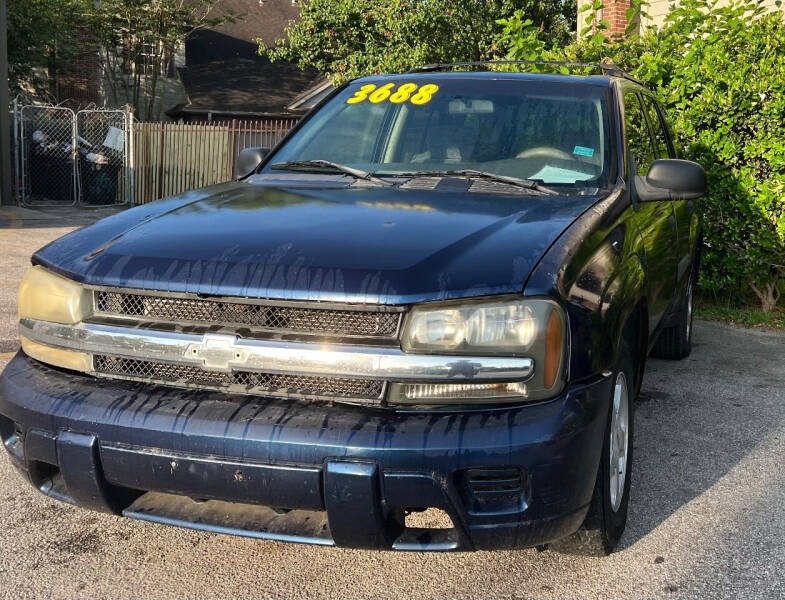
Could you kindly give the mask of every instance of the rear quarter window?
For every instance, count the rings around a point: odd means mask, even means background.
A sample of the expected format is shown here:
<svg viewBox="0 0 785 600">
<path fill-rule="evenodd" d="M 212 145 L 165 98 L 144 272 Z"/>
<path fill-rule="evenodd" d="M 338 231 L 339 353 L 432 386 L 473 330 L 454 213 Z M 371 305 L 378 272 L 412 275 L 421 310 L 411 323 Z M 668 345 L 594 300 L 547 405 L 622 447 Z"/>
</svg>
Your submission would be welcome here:
<svg viewBox="0 0 785 600">
<path fill-rule="evenodd" d="M 664 123 L 654 100 L 648 96 L 643 96 L 643 101 L 652 131 L 656 158 L 671 158 L 672 156 Z"/>
<path fill-rule="evenodd" d="M 630 162 L 630 169 L 634 175 L 646 175 L 656 156 L 654 147 L 640 100 L 637 93 L 631 92 L 624 95 L 624 108 L 626 139 L 628 155 Z"/>
</svg>

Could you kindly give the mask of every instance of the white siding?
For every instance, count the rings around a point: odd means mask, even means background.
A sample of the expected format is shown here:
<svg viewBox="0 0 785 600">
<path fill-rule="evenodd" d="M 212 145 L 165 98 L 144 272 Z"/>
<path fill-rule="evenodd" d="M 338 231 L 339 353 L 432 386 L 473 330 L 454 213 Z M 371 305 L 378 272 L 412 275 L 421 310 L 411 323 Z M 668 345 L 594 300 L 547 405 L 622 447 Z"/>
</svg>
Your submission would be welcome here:
<svg viewBox="0 0 785 600">
<path fill-rule="evenodd" d="M 649 5 L 646 10 L 650 18 L 643 21 L 644 26 L 651 25 L 661 25 L 669 10 L 670 2 L 669 0 L 650 0 Z M 775 0 L 764 0 L 762 5 L 772 10 L 776 9 Z M 728 4 L 727 0 L 720 0 L 719 5 Z"/>
<path fill-rule="evenodd" d="M 649 18 L 643 20 L 643 26 L 656 25 L 661 25 L 669 10 L 670 0 L 649 0 L 649 4 L 645 11 L 649 14 Z M 590 14 L 587 12 L 579 13 L 577 29 L 579 33 L 585 26 L 585 18 Z M 772 10 L 776 9 L 775 0 L 764 0 L 763 5 Z M 578 0 L 578 8 L 591 3 L 591 0 Z M 720 0 L 720 4 L 727 3 L 727 0 Z"/>
</svg>

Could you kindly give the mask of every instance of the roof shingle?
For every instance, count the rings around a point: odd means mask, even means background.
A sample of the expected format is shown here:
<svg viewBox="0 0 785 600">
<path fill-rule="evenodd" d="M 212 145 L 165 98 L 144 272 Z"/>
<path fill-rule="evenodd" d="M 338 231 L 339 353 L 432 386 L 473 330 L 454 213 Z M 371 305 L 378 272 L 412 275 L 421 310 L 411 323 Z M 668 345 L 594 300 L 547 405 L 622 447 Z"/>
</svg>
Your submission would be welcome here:
<svg viewBox="0 0 785 600">
<path fill-rule="evenodd" d="M 285 114 L 287 104 L 321 79 L 315 70 L 303 70 L 292 64 L 276 62 L 272 63 L 265 57 L 259 56 L 256 39 L 261 37 L 268 45 L 283 37 L 287 22 L 298 17 L 299 8 L 288 0 L 224 0 L 216 5 L 209 16 L 218 16 L 229 13 L 238 15 L 237 21 L 212 29 L 200 30 L 191 35 L 186 42 L 186 65 L 179 72 L 189 100 L 187 104 L 169 111 L 169 115 L 197 114 L 242 115 Z"/>
</svg>

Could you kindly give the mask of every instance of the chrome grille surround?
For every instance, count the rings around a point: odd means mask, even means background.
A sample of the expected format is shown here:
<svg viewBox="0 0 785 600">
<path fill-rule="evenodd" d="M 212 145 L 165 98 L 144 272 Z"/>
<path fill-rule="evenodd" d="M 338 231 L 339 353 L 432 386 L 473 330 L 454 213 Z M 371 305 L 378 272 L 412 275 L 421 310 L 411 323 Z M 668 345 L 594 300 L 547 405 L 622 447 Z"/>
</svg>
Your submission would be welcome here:
<svg viewBox="0 0 785 600">
<path fill-rule="evenodd" d="M 383 400 L 385 382 L 378 380 L 296 375 L 239 371 L 222 372 L 206 370 L 198 367 L 147 360 L 133 359 L 100 354 L 93 357 L 93 367 L 96 375 L 138 381 L 186 387 L 208 388 L 245 394 L 290 398 L 317 399 L 350 401 L 379 405 Z"/>
<path fill-rule="evenodd" d="M 400 348 L 351 345 L 317 344 L 299 341 L 248 339 L 222 334 L 197 334 L 154 330 L 87 322 L 72 325 L 22 318 L 19 324 L 19 335 L 42 344 L 83 352 L 94 356 L 102 354 L 142 360 L 153 360 L 220 372 L 241 371 L 355 379 L 380 379 L 397 382 L 448 382 L 452 383 L 525 381 L 534 373 L 534 361 L 530 358 L 501 356 L 473 357 L 458 355 L 406 354 Z"/>
<path fill-rule="evenodd" d="M 393 340 L 397 337 L 404 308 L 396 307 L 345 305 L 329 305 L 307 302 L 287 302 L 233 298 L 205 298 L 190 294 L 161 293 L 138 290 L 112 289 L 93 289 L 94 305 L 94 315 L 101 317 L 109 317 L 186 325 L 240 327 L 267 332 L 340 338 L 347 337 L 356 337 Z"/>
<path fill-rule="evenodd" d="M 94 376 L 130 380 L 181 387 L 217 389 L 232 393 L 279 397 L 320 399 L 375 406 L 385 405 L 386 388 L 390 382 L 447 382 L 451 383 L 525 381 L 533 374 L 534 364 L 531 358 L 509 357 L 472 357 L 452 355 L 406 354 L 399 346 L 350 344 L 319 341 L 248 338 L 232 334 L 154 329 L 144 323 L 137 327 L 85 320 L 71 325 L 27 318 L 20 318 L 19 331 L 23 339 L 55 348 L 75 351 L 88 355 L 89 365 L 79 369 Z"/>
</svg>

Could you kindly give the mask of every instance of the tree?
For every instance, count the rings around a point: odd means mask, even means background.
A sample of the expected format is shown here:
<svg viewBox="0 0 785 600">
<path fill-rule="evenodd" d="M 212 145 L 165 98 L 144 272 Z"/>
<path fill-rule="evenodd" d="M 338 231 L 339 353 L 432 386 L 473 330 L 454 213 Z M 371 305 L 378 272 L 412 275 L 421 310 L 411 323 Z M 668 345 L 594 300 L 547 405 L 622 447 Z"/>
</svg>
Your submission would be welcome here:
<svg viewBox="0 0 785 600">
<path fill-rule="evenodd" d="M 40 94 L 46 94 L 47 82 L 38 80 L 35 76 L 35 70 L 39 68 L 56 68 L 72 55 L 75 43 L 73 32 L 80 21 L 86 2 L 82 0 L 8 0 L 7 7 L 8 27 L 7 36 L 10 90 L 13 94 L 27 88 Z"/>
<path fill-rule="evenodd" d="M 160 91 L 161 75 L 167 68 L 175 49 L 181 44 L 196 30 L 216 26 L 233 20 L 234 16 L 230 14 L 211 18 L 210 13 L 219 0 L 100 0 L 86 13 L 87 23 L 101 50 L 103 75 L 115 105 L 127 102 L 133 107 L 136 117 L 142 119 L 159 119 L 160 106 L 156 110 L 156 100 Z"/>
<path fill-rule="evenodd" d="M 574 0 L 309 0 L 302 5 L 300 20 L 287 25 L 286 40 L 279 40 L 274 47 L 268 47 L 259 39 L 260 53 L 272 59 L 293 62 L 304 68 L 314 68 L 337 83 L 354 77 L 384 72 L 398 72 L 429 63 L 467 61 L 489 59 L 507 51 L 498 44 L 502 27 L 497 21 L 521 8 L 538 28 L 538 36 L 546 46 L 563 45 L 574 35 L 576 7 Z"/>
</svg>

